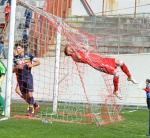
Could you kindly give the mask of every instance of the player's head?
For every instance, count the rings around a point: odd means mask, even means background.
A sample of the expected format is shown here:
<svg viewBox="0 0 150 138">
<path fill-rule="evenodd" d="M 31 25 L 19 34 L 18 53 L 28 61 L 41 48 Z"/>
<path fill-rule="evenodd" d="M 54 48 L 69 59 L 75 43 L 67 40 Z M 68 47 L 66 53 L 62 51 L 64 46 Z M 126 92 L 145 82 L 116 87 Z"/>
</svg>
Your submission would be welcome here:
<svg viewBox="0 0 150 138">
<path fill-rule="evenodd" d="M 24 49 L 23 45 L 21 41 L 17 42 L 16 41 L 15 47 L 18 54 L 19 55 L 23 55 L 24 53 Z"/>
<path fill-rule="evenodd" d="M 70 46 L 66 46 L 64 50 L 64 52 L 66 56 L 70 56 L 74 53 L 72 48 Z"/>
<path fill-rule="evenodd" d="M 146 84 L 149 84 L 150 83 L 150 79 L 146 79 Z"/>
<path fill-rule="evenodd" d="M 27 31 L 25 30 L 22 32 L 25 34 L 27 34 Z"/>
<path fill-rule="evenodd" d="M 10 6 L 10 4 L 11 3 L 7 2 L 7 6 Z"/>
</svg>

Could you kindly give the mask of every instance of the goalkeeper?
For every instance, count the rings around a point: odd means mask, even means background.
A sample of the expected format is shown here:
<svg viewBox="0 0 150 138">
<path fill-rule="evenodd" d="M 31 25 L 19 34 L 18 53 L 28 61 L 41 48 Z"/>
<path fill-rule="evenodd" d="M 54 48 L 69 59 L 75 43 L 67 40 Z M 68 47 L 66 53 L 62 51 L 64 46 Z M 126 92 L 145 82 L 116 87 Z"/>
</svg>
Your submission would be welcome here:
<svg viewBox="0 0 150 138">
<path fill-rule="evenodd" d="M 2 87 L 2 83 L 4 79 L 5 73 L 6 75 L 6 70 L 7 70 L 5 66 L 2 61 L 0 61 L 0 92 L 1 92 L 2 92 L 2 88 L 1 87 Z M 4 116 L 5 114 L 5 103 L 3 97 L 2 98 L 1 93 L 0 94 L 0 105 L 2 110 L 2 114 L 0 115 Z"/>
<path fill-rule="evenodd" d="M 117 69 L 118 65 L 122 70 L 128 77 L 127 81 L 131 81 L 136 84 L 137 83 L 133 78 L 130 73 L 127 66 L 126 66 L 124 62 L 121 61 L 114 58 L 112 58 L 101 55 L 92 49 L 88 49 L 87 47 L 83 46 L 79 46 L 79 48 L 78 49 L 74 49 L 74 48 L 70 46 L 66 46 L 64 50 L 65 55 L 67 56 L 71 56 L 72 58 L 75 62 L 79 62 L 87 64 L 91 66 L 97 70 L 114 76 L 113 80 L 114 88 L 113 94 L 120 99 L 122 98 L 120 94 L 119 93 L 118 89 L 119 79 L 119 75 Z"/>
</svg>

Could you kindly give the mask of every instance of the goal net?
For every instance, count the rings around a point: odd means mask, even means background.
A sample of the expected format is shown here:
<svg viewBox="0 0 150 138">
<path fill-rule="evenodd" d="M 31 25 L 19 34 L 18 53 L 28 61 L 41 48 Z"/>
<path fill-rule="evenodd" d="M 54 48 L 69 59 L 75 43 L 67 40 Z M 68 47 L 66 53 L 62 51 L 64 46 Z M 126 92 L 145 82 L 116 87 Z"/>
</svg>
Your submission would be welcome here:
<svg viewBox="0 0 150 138">
<path fill-rule="evenodd" d="M 78 28 L 71 25 L 60 18 L 34 6 L 28 4 L 21 0 L 19 0 L 16 10 L 23 9 L 28 9 L 32 11 L 32 17 L 30 24 L 26 28 L 26 20 L 24 16 L 24 12 L 21 14 L 16 14 L 15 37 L 15 41 L 21 40 L 21 37 L 24 30 L 26 30 L 29 38 L 26 50 L 27 53 L 31 53 L 39 59 L 41 64 L 39 66 L 32 68 L 32 71 L 34 83 L 34 91 L 33 95 L 36 102 L 40 105 L 40 109 L 35 117 L 28 117 L 31 119 L 46 119 L 52 121 L 75 123 L 84 124 L 90 124 L 103 125 L 114 122 L 120 121 L 124 119 L 120 114 L 120 110 L 122 107 L 128 94 L 127 91 L 128 84 L 126 80 L 127 77 L 118 69 L 120 78 L 119 83 L 119 90 L 123 96 L 123 100 L 117 99 L 113 94 L 113 76 L 98 71 L 87 64 L 79 63 L 74 62 L 71 57 L 65 56 L 63 51 L 65 46 L 70 46 L 76 49 L 83 45 L 90 49 L 94 49 L 95 53 L 103 55 L 104 54 L 97 50 L 97 42 L 108 38 L 98 37 L 94 36 L 83 31 Z M 28 109 L 28 105 L 26 101 L 21 98 L 16 92 L 16 87 L 17 83 L 16 78 L 16 74 L 13 74 L 12 94 L 11 111 L 11 116 L 16 117 L 22 118 L 26 118 L 26 114 Z M 95 59 L 95 61 L 99 59 Z M 88 50 L 87 55 L 88 57 Z"/>
</svg>

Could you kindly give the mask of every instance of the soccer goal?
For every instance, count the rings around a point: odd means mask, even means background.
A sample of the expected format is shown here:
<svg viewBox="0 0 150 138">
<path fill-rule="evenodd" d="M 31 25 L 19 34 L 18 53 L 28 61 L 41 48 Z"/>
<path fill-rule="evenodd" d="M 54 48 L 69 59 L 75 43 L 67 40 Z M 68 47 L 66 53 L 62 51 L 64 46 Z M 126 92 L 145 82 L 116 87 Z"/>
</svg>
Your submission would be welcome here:
<svg viewBox="0 0 150 138">
<path fill-rule="evenodd" d="M 95 124 L 99 126 L 118 121 L 124 120 L 120 113 L 121 108 L 124 103 L 127 96 L 127 90 L 128 84 L 125 75 L 119 71 L 120 78 L 119 85 L 119 90 L 122 94 L 123 98 L 121 101 L 113 95 L 113 76 L 101 72 L 94 69 L 88 65 L 74 62 L 71 57 L 66 57 L 63 51 L 65 46 L 68 45 L 74 47 L 80 47 L 80 45 L 83 45 L 90 49 L 91 48 L 95 49 L 95 53 L 96 51 L 99 55 L 101 51 L 97 51 L 97 41 L 100 41 L 104 37 L 99 38 L 83 31 L 78 28 L 71 25 L 65 21 L 60 18 L 34 6 L 26 3 L 22 0 L 18 0 L 16 10 L 23 9 L 25 10 L 26 8 L 31 10 L 34 18 L 32 18 L 28 28 L 25 28 L 25 21 L 24 12 L 17 14 L 16 12 L 15 35 L 15 41 L 20 40 L 23 32 L 25 29 L 29 38 L 28 41 L 27 51 L 25 52 L 31 53 L 37 57 L 40 61 L 40 66 L 34 67 L 32 71 L 34 83 L 34 98 L 36 102 L 40 105 L 40 109 L 35 117 L 27 117 L 33 119 L 37 119 L 41 120 L 46 119 L 51 121 L 72 123 L 87 124 Z M 16 79 L 16 75 L 14 72 L 13 76 L 11 96 L 11 104 L 10 108 L 11 113 L 11 117 L 20 118 L 27 118 L 26 115 L 28 109 L 28 105 L 26 101 L 21 98 L 16 92 L 16 87 L 17 83 Z"/>
</svg>

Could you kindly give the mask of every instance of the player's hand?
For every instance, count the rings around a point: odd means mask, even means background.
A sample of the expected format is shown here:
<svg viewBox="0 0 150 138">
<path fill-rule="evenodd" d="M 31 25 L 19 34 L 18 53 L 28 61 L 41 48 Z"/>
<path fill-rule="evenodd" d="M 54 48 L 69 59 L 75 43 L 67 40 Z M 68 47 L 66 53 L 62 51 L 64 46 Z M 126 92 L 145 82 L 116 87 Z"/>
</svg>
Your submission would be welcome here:
<svg viewBox="0 0 150 138">
<path fill-rule="evenodd" d="M 29 68 L 32 68 L 33 66 L 34 65 L 30 63 L 26 63 Z"/>
<path fill-rule="evenodd" d="M 18 64 L 17 68 L 19 69 L 23 69 L 23 64 Z"/>
<path fill-rule="evenodd" d="M 5 75 L 2 75 L 0 78 L 0 88 L 2 85 L 2 83 L 4 79 Z"/>
</svg>

